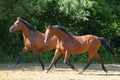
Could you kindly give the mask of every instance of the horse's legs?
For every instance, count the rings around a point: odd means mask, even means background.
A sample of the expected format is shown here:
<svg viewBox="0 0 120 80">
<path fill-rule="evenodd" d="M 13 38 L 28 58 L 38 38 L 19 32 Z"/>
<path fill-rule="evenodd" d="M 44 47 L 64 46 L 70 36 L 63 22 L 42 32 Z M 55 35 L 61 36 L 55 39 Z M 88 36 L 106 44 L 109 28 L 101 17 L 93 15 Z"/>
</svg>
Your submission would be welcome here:
<svg viewBox="0 0 120 80">
<path fill-rule="evenodd" d="M 18 57 L 16 63 L 17 64 L 21 63 L 20 62 L 20 59 L 21 55 L 27 52 L 28 50 L 25 46 L 22 51 L 19 52 Z"/>
<path fill-rule="evenodd" d="M 84 72 L 90 65 L 92 63 L 92 59 L 94 56 L 89 52 L 88 58 L 88 62 L 86 66 L 84 68 L 80 73 Z"/>
<path fill-rule="evenodd" d="M 70 66 L 70 68 L 71 68 L 76 71 L 78 71 L 78 69 L 72 64 L 71 64 L 70 60 L 66 59 L 68 60 L 64 60 L 64 63 Z"/>
<path fill-rule="evenodd" d="M 95 56 L 97 59 L 98 57 L 98 59 L 101 63 L 102 68 L 107 74 L 107 71 L 104 65 L 104 63 L 102 58 L 97 52 Z"/>
<path fill-rule="evenodd" d="M 84 68 L 82 72 L 83 72 L 89 67 L 92 62 L 92 60 L 89 60 L 87 64 Z"/>
<path fill-rule="evenodd" d="M 33 51 L 37 58 L 42 67 L 42 71 L 43 70 L 45 69 L 44 66 L 44 65 L 39 55 L 39 52 L 36 50 Z"/>
<path fill-rule="evenodd" d="M 48 69 L 44 71 L 47 72 L 52 68 L 52 67 L 54 63 L 56 63 L 57 60 L 61 53 L 60 52 L 57 48 L 54 55 L 54 56 L 48 68 L 46 68 Z"/>
<path fill-rule="evenodd" d="M 78 69 L 72 64 L 71 63 L 69 59 L 70 55 L 71 54 L 66 51 L 64 61 L 64 63 L 68 65 L 74 70 L 78 71 Z"/>
<path fill-rule="evenodd" d="M 18 57 L 16 61 L 17 66 L 20 62 L 20 58 L 22 54 L 24 54 L 23 50 L 22 52 L 21 50 L 18 55 Z"/>
<path fill-rule="evenodd" d="M 61 54 L 54 63 L 54 67 L 56 68 L 56 64 L 60 59 L 62 56 Z"/>
</svg>

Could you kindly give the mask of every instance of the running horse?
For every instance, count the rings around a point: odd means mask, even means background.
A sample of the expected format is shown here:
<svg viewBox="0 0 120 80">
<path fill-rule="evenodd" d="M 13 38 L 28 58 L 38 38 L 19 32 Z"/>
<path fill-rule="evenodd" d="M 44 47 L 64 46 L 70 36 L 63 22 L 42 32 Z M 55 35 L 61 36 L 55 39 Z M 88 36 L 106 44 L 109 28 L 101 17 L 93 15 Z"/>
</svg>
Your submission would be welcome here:
<svg viewBox="0 0 120 80">
<path fill-rule="evenodd" d="M 62 27 L 58 25 L 52 25 L 54 26 L 49 25 L 51 26 L 46 27 L 45 38 L 44 42 L 45 44 L 49 44 L 49 43 L 54 35 L 55 36 L 58 38 L 57 41 L 56 45 L 56 49 L 53 59 L 51 63 L 45 72 L 48 72 L 51 68 L 57 59 L 61 54 L 61 52 L 63 56 L 64 54 L 64 63 L 70 66 L 73 70 L 77 70 L 77 68 L 72 64 L 71 63 L 69 59 L 70 55 L 73 54 L 81 54 L 87 51 L 88 51 L 88 62 L 86 66 L 84 68 L 81 73 L 87 69 L 88 67 L 92 62 L 93 57 L 96 57 L 100 62 L 103 70 L 107 73 L 107 71 L 104 65 L 104 63 L 102 57 L 99 55 L 98 50 L 100 47 L 102 42 L 107 48 L 107 49 L 113 56 L 115 59 L 116 54 L 110 46 L 109 44 L 104 37 L 99 37 L 92 35 L 86 35 L 80 36 L 76 36 L 68 32 Z"/>
<path fill-rule="evenodd" d="M 40 57 L 39 54 L 40 51 L 48 51 L 54 49 L 55 49 L 56 45 L 56 41 L 55 36 L 48 45 L 44 44 L 44 38 L 45 34 L 33 29 L 31 25 L 26 21 L 22 19 L 19 17 L 18 17 L 16 21 L 14 23 L 10 28 L 9 31 L 12 32 L 17 31 L 18 30 L 22 32 L 24 42 L 24 46 L 23 50 L 19 52 L 18 59 L 17 60 L 17 64 L 19 64 L 20 60 L 20 56 L 28 51 L 33 51 L 33 52 L 36 56 L 38 59 L 38 60 L 41 64 L 43 70 L 44 70 L 44 66 L 43 62 L 42 62 Z"/>
</svg>

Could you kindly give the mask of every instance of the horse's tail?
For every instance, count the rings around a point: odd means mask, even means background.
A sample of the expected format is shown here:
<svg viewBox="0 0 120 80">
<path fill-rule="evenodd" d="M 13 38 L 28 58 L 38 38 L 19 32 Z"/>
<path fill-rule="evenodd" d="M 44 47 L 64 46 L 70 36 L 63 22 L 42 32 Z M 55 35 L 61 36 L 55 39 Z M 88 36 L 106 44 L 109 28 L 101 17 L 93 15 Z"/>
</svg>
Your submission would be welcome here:
<svg viewBox="0 0 120 80">
<path fill-rule="evenodd" d="M 101 42 L 107 49 L 112 55 L 114 60 L 115 60 L 117 55 L 115 51 L 113 51 L 113 49 L 110 45 L 108 41 L 103 37 L 99 37 L 99 38 Z"/>
</svg>

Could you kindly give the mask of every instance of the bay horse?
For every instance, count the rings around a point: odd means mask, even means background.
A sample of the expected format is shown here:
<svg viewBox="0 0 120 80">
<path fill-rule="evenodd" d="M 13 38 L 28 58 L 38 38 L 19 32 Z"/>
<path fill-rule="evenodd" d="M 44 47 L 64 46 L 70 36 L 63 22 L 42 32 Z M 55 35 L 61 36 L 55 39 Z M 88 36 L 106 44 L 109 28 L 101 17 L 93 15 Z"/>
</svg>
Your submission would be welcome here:
<svg viewBox="0 0 120 80">
<path fill-rule="evenodd" d="M 101 63 L 102 68 L 107 74 L 107 71 L 104 65 L 104 63 L 102 57 L 99 55 L 98 50 L 100 47 L 102 42 L 107 48 L 107 50 L 113 55 L 114 59 L 116 55 L 115 51 L 114 53 L 113 50 L 111 46 L 109 44 L 104 37 L 98 37 L 94 35 L 89 35 L 77 36 L 72 34 L 68 32 L 62 27 L 58 25 L 51 25 L 47 27 L 46 26 L 45 37 L 44 43 L 47 44 L 50 42 L 52 37 L 55 36 L 58 38 L 57 41 L 56 46 L 56 50 L 53 58 L 51 63 L 45 72 L 48 72 L 51 68 L 57 59 L 61 54 L 61 53 L 65 53 L 61 55 L 64 55 L 64 63 L 70 66 L 72 69 L 77 70 L 77 68 L 72 64 L 71 63 L 69 59 L 70 55 L 73 54 L 81 54 L 87 51 L 88 51 L 88 62 L 87 64 L 82 71 L 82 72 L 85 71 L 92 62 L 93 57 L 96 57 Z"/>
<path fill-rule="evenodd" d="M 28 51 L 33 51 L 33 52 L 36 56 L 38 59 L 38 60 L 41 64 L 43 70 L 44 70 L 44 66 L 43 62 L 42 62 L 40 57 L 39 54 L 40 51 L 49 51 L 53 49 L 55 49 L 56 45 L 56 41 L 55 36 L 47 46 L 44 42 L 45 34 L 38 31 L 39 30 L 34 30 L 31 25 L 32 24 L 30 24 L 26 21 L 22 19 L 19 17 L 17 17 L 17 19 L 14 23 L 10 28 L 9 31 L 12 32 L 17 31 L 18 30 L 22 32 L 24 43 L 24 47 L 22 51 L 20 51 L 18 56 L 17 63 L 18 65 L 20 62 L 20 56 Z"/>
</svg>

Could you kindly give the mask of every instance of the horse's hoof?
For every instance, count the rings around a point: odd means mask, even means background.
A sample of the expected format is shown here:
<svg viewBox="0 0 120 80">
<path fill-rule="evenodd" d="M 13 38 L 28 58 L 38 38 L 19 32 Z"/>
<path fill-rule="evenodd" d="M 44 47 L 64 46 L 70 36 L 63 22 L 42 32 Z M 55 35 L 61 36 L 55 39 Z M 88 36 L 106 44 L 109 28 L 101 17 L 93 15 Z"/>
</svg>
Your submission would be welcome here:
<svg viewBox="0 0 120 80">
<path fill-rule="evenodd" d="M 109 71 L 105 70 L 106 73 Z"/>
<path fill-rule="evenodd" d="M 46 70 L 44 69 L 46 68 L 42 67 L 42 71 Z"/>
<path fill-rule="evenodd" d="M 75 68 L 72 70 L 77 71 L 78 71 L 78 68 Z"/>
<path fill-rule="evenodd" d="M 44 70 L 45 73 L 48 73 L 48 70 Z"/>
<path fill-rule="evenodd" d="M 83 72 L 79 72 L 79 74 L 83 74 Z"/>
<path fill-rule="evenodd" d="M 83 74 L 83 71 L 82 71 L 80 72 L 79 73 L 79 74 Z"/>
<path fill-rule="evenodd" d="M 78 69 L 75 65 L 73 69 L 74 71 L 78 71 Z"/>
</svg>

